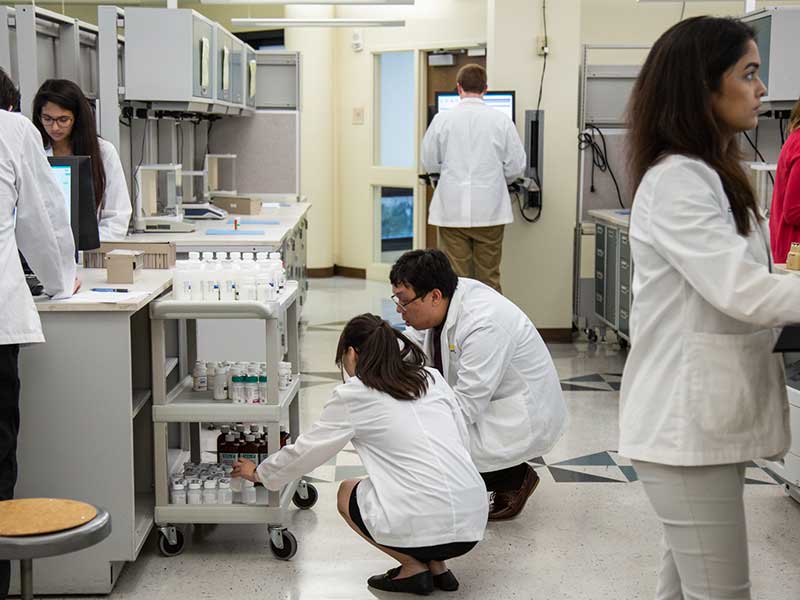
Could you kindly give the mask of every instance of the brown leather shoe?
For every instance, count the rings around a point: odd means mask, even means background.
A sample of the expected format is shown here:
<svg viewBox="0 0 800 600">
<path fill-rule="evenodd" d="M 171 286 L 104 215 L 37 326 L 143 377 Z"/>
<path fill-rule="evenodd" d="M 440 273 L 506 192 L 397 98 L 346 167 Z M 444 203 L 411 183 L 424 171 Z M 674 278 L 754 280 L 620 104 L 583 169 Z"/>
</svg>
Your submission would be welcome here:
<svg viewBox="0 0 800 600">
<path fill-rule="evenodd" d="M 489 521 L 505 520 L 510 519 L 518 515 L 524 507 L 527 500 L 539 484 L 540 478 L 534 469 L 529 465 L 527 465 L 527 471 L 521 487 L 519 490 L 508 492 L 497 492 L 494 497 L 494 503 L 488 517 Z"/>
</svg>

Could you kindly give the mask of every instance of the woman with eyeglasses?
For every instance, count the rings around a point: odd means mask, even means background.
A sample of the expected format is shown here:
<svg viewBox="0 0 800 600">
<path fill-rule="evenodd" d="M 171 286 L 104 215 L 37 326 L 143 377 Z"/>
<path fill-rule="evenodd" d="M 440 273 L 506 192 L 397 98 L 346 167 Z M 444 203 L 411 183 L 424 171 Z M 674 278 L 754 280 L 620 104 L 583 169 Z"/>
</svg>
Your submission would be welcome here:
<svg viewBox="0 0 800 600">
<path fill-rule="evenodd" d="M 51 79 L 44 82 L 34 98 L 32 115 L 34 124 L 40 132 L 47 154 L 55 157 L 79 155 L 91 157 L 94 193 L 97 210 L 100 241 L 120 241 L 126 236 L 132 211 L 130 198 L 121 162 L 116 149 L 112 144 L 97 135 L 94 111 L 78 85 L 71 81 L 60 79 Z"/>
<path fill-rule="evenodd" d="M 424 366 L 425 358 L 420 349 L 378 316 L 366 314 L 351 319 L 340 336 L 335 361 L 342 370 L 345 383 L 336 388 L 317 422 L 294 443 L 267 458 L 258 466 L 248 460 L 237 460 L 233 474 L 262 484 L 273 491 L 326 463 L 351 441 L 367 472 L 367 479 L 342 481 L 337 496 L 338 510 L 350 527 L 365 540 L 401 564 L 387 572 L 369 578 L 368 585 L 378 590 L 428 595 L 436 588 L 453 592 L 460 586 L 444 561 L 467 554 L 483 537 L 489 511 L 485 486 L 468 453 L 468 432 L 453 392 L 439 372 Z"/>
</svg>

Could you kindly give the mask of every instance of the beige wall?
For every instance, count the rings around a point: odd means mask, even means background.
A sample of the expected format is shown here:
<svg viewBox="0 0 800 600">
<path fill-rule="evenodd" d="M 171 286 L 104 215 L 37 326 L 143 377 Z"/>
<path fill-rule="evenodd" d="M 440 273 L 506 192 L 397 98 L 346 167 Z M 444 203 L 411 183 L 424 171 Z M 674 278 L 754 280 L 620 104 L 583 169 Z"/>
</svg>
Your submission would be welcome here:
<svg viewBox="0 0 800 600">
<path fill-rule="evenodd" d="M 521 307 L 539 328 L 569 328 L 571 323 L 573 231 L 575 219 L 577 144 L 576 108 L 577 104 L 581 0 L 560 0 L 547 4 L 547 27 L 550 48 L 541 107 L 545 112 L 544 136 L 545 140 L 543 175 L 543 213 L 539 223 L 528 223 L 522 220 L 515 206 L 515 222 L 507 227 L 501 273 L 504 294 Z M 522 0 L 489 0 L 490 25 L 487 68 L 491 87 L 516 89 L 518 108 L 536 109 L 542 60 L 535 52 L 536 37 L 542 32 L 541 3 Z M 518 127 L 523 138 L 522 119 L 518 119 Z"/>
</svg>

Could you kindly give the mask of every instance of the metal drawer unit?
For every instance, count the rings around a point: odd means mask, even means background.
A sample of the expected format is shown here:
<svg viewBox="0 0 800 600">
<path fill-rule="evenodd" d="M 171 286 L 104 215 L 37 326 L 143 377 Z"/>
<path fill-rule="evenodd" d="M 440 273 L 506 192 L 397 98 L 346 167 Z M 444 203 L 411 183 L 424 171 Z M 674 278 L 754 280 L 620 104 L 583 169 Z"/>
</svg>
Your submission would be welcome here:
<svg viewBox="0 0 800 600">
<path fill-rule="evenodd" d="M 595 313 L 602 318 L 605 316 L 605 283 L 606 261 L 605 257 L 606 227 L 601 224 L 597 224 L 595 236 Z"/>
<path fill-rule="evenodd" d="M 601 216 L 607 218 L 604 213 L 613 211 L 592 211 L 595 221 L 595 314 L 602 323 L 616 332 L 625 344 L 629 342 L 630 322 L 630 313 L 632 301 L 631 287 L 633 267 L 628 229 L 619 218 L 615 220 L 601 220 Z M 590 334 L 590 341 L 595 341 L 597 337 Z"/>
</svg>

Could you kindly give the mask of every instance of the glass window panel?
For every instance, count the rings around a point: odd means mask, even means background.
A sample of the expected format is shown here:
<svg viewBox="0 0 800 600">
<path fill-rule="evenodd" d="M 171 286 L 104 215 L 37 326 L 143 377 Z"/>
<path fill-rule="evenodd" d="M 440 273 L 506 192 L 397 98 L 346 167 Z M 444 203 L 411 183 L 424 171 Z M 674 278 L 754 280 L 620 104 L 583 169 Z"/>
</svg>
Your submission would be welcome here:
<svg viewBox="0 0 800 600">
<path fill-rule="evenodd" d="M 378 164 L 385 167 L 414 168 L 414 54 L 412 50 L 401 52 L 389 52 L 378 55 L 379 89 L 379 111 L 380 119 L 378 132 L 379 148 Z"/>
</svg>

